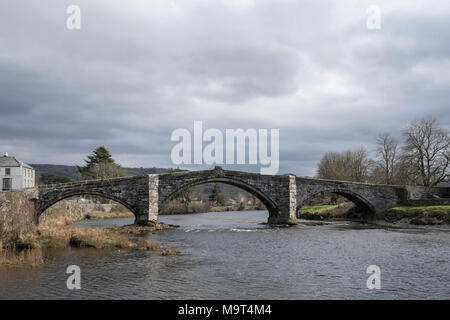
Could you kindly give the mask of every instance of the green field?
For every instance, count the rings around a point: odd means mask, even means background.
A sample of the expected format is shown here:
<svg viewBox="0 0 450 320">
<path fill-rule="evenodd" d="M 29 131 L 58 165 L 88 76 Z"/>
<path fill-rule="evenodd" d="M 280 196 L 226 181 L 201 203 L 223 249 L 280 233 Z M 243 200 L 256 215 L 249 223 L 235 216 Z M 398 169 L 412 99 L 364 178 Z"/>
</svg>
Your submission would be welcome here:
<svg viewBox="0 0 450 320">
<path fill-rule="evenodd" d="M 376 220 L 384 220 L 388 222 L 396 222 L 403 219 L 413 224 L 450 224 L 450 205 L 413 206 L 401 205 L 403 206 L 396 206 L 376 215 Z M 335 209 L 342 208 L 345 206 L 350 206 L 350 201 L 339 205 L 327 205 L 323 204 L 317 205 L 305 206 L 300 209 L 300 213 L 305 214 L 314 214 L 321 215 L 325 218 L 335 218 L 345 212 L 345 211 Z"/>
<path fill-rule="evenodd" d="M 441 213 L 449 213 L 450 211 L 450 205 L 434 205 L 430 206 L 396 206 L 388 210 L 388 211 L 392 211 L 402 213 L 400 212 L 413 213 L 422 213 L 426 212 Z"/>
<path fill-rule="evenodd" d="M 350 204 L 350 202 L 345 202 L 338 205 L 329 205 L 323 204 L 317 205 L 303 206 L 300 210 L 301 213 L 307 213 L 305 212 L 312 213 L 327 213 L 334 209 L 341 207 L 346 206 Z"/>
<path fill-rule="evenodd" d="M 441 223 L 450 224 L 450 205 L 435 205 L 433 206 L 397 206 L 377 215 L 378 218 L 391 222 L 394 222 L 403 219 L 410 219 L 412 224 L 424 224 L 423 221 L 430 221 L 437 220 L 443 222 Z"/>
</svg>

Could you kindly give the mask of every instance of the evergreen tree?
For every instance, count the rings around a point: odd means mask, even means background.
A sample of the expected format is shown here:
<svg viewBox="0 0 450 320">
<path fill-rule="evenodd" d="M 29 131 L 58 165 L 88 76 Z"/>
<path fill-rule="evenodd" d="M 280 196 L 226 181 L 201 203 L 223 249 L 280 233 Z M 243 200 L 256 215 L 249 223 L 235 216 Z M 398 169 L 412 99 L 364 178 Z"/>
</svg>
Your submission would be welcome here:
<svg viewBox="0 0 450 320">
<path fill-rule="evenodd" d="M 88 155 L 86 160 L 84 160 L 86 164 L 82 167 L 77 167 L 84 180 L 110 178 L 124 176 L 124 172 L 120 165 L 116 164 L 114 160 L 108 150 L 105 147 L 101 146 L 94 150 L 92 155 Z"/>
</svg>

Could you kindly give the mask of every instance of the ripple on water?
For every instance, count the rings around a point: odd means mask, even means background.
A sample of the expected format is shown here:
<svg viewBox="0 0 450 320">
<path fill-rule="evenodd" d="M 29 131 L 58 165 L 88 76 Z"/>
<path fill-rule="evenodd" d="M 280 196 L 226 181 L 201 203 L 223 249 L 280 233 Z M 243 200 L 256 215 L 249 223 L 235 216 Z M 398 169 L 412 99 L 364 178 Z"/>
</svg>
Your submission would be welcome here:
<svg viewBox="0 0 450 320">
<path fill-rule="evenodd" d="M 297 299 L 380 299 L 431 298 L 450 299 L 448 287 L 449 277 L 450 236 L 447 231 L 417 228 L 409 229 L 383 227 L 342 222 L 319 226 L 298 226 L 290 228 L 270 228 L 260 223 L 267 221 L 267 212 L 253 211 L 249 212 L 233 212 L 170 216 L 161 216 L 162 222 L 180 225 L 178 229 L 166 230 L 146 236 L 161 242 L 165 246 L 175 247 L 181 251 L 180 255 L 166 257 L 154 252 L 119 250 L 72 249 L 56 250 L 48 253 L 52 260 L 40 268 L 17 268 L 0 271 L 0 298 L 45 299 L 128 299 Z M 78 264 L 82 271 L 82 290 L 72 291 L 66 289 L 66 267 L 71 264 Z M 382 272 L 382 289 L 377 291 L 368 290 L 366 268 L 372 264 L 378 265 Z M 100 227 L 133 223 L 131 218 L 96 221 L 84 221 L 79 225 Z"/>
</svg>

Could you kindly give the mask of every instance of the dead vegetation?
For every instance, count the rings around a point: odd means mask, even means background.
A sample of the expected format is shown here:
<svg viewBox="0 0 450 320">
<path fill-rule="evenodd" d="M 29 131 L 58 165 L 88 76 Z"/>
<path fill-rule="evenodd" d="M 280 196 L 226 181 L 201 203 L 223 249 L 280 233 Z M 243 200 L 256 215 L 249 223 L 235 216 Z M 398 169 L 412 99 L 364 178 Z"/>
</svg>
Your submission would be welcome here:
<svg viewBox="0 0 450 320">
<path fill-rule="evenodd" d="M 95 228 L 80 228 L 75 226 L 72 219 L 59 213 L 53 217 L 45 219 L 37 226 L 33 223 L 34 217 L 26 216 L 22 212 L 33 212 L 26 207 L 31 203 L 21 192 L 9 192 L 0 194 L 0 200 L 2 204 L 0 208 L 0 266 L 7 266 L 23 264 L 34 266 L 38 266 L 44 263 L 45 259 L 44 250 L 48 248 L 85 247 L 101 249 L 124 249 L 158 251 L 165 255 L 178 254 L 172 248 L 164 249 L 157 242 L 137 237 L 135 236 L 155 231 L 175 227 L 158 223 L 150 223 L 145 226 L 137 226 L 133 225 L 127 226 L 101 229 Z"/>
</svg>

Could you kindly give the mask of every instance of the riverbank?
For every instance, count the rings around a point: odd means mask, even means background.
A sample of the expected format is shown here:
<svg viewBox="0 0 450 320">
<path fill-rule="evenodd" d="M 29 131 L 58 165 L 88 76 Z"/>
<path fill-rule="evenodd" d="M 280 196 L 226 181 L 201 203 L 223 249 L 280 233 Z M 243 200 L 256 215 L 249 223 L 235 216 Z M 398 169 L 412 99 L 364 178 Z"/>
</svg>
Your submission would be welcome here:
<svg viewBox="0 0 450 320">
<path fill-rule="evenodd" d="M 104 210 L 105 206 L 94 205 L 94 207 L 88 206 L 72 201 L 62 201 L 51 208 L 42 215 L 38 225 L 36 225 L 33 216 L 22 213 L 34 211 L 28 206 L 33 205 L 21 192 L 1 193 L 0 220 L 0 266 L 26 265 L 37 266 L 45 263 L 45 249 L 74 247 L 79 248 L 114 249 L 122 249 L 158 251 L 165 255 L 178 253 L 174 248 L 164 248 L 158 243 L 141 238 L 137 235 L 175 227 L 157 223 L 149 222 L 148 226 L 129 226 L 114 229 L 80 228 L 72 223 L 86 218 L 86 210 L 94 210 L 100 213 L 95 216 L 100 218 L 100 214 L 110 217 L 129 217 L 129 213 L 122 208 L 124 206 L 110 205 L 109 209 Z M 133 228 L 138 228 L 132 233 Z"/>
<path fill-rule="evenodd" d="M 82 219 L 84 220 L 97 219 L 110 219 L 129 218 L 133 218 L 135 217 L 133 213 L 129 211 L 123 212 L 110 212 L 94 211 L 90 211 L 84 215 Z"/>
<path fill-rule="evenodd" d="M 384 212 L 376 214 L 375 220 L 385 223 L 398 224 L 427 225 L 439 225 L 450 224 L 450 205 L 434 206 L 397 206 L 387 210 Z M 298 217 L 307 220 L 361 220 L 360 214 L 356 211 L 356 206 L 352 203 L 347 202 L 339 205 L 320 205 L 304 206 L 300 211 Z"/>
<path fill-rule="evenodd" d="M 214 206 L 209 203 L 197 203 L 191 204 L 186 208 L 185 204 L 175 203 L 167 203 L 162 206 L 159 214 L 162 215 L 190 214 L 200 213 L 215 212 L 238 211 L 248 211 L 265 210 L 267 208 L 256 205 L 244 205 L 243 203 L 231 205 L 218 205 Z"/>
<path fill-rule="evenodd" d="M 415 225 L 437 225 L 450 224 L 450 205 L 444 205 L 442 206 L 397 206 L 390 209 L 386 211 L 376 215 L 376 219 L 385 221 L 391 223 L 407 223 Z"/>
<path fill-rule="evenodd" d="M 180 253 L 174 248 L 164 248 L 160 243 L 137 237 L 140 235 L 161 230 L 177 228 L 176 226 L 163 224 L 164 223 L 151 222 L 146 226 L 137 226 L 131 225 L 120 227 L 115 227 L 102 229 L 96 228 L 81 228 L 74 225 L 71 219 L 64 217 L 58 217 L 60 218 L 50 219 L 31 229 L 26 232 L 18 232 L 10 229 L 7 235 L 2 229 L 2 242 L 0 242 L 0 266 L 9 266 L 23 264 L 34 266 L 42 265 L 45 261 L 45 250 L 49 249 L 73 247 L 75 248 L 120 249 L 159 251 L 163 255 L 171 255 Z"/>
</svg>

